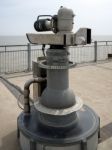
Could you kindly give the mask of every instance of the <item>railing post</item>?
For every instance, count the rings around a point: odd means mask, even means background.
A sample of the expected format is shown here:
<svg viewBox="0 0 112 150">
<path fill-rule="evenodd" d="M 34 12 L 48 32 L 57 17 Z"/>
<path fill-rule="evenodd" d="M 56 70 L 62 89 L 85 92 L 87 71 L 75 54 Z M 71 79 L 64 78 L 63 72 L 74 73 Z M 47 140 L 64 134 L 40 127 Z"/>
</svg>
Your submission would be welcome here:
<svg viewBox="0 0 112 150">
<path fill-rule="evenodd" d="M 95 57 L 94 61 L 97 62 L 97 41 L 94 41 L 94 59 Z"/>
<path fill-rule="evenodd" d="M 5 64 L 4 62 L 5 66 L 4 69 L 5 69 L 4 73 L 8 72 L 6 70 L 6 44 L 5 46 Z"/>
<path fill-rule="evenodd" d="M 31 46 L 29 42 L 27 45 L 28 58 L 28 71 L 31 71 Z"/>
<path fill-rule="evenodd" d="M 2 71 L 1 66 L 1 51 L 0 54 L 0 75 L 1 73 L 1 69 Z"/>
</svg>

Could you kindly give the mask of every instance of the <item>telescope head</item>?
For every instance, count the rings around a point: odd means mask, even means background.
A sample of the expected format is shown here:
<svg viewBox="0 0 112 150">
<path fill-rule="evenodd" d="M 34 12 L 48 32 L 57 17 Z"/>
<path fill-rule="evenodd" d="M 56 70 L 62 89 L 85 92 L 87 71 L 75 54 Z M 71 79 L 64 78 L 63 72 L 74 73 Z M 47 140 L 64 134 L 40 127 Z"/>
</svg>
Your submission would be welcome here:
<svg viewBox="0 0 112 150">
<path fill-rule="evenodd" d="M 90 44 L 91 42 L 91 29 L 87 28 L 81 28 L 75 33 L 72 32 L 73 27 L 74 23 L 74 16 L 75 16 L 72 10 L 61 6 L 56 15 L 50 16 L 52 15 L 39 15 L 37 18 L 37 19 L 34 24 L 34 27 L 37 32 L 42 32 L 51 31 L 54 33 L 48 34 L 47 33 L 41 34 L 27 34 L 27 37 L 30 42 L 30 43 L 34 44 L 56 45 L 72 46 L 77 45 L 83 45 Z"/>
<path fill-rule="evenodd" d="M 37 19 L 34 24 L 34 27 L 37 32 L 53 31 L 55 33 L 62 32 L 66 32 L 64 33 L 70 32 L 72 31 L 74 22 L 73 23 L 74 14 L 72 10 L 61 6 L 57 14 L 58 15 L 52 15 L 54 16 L 48 15 L 41 15 L 37 17 Z"/>
</svg>

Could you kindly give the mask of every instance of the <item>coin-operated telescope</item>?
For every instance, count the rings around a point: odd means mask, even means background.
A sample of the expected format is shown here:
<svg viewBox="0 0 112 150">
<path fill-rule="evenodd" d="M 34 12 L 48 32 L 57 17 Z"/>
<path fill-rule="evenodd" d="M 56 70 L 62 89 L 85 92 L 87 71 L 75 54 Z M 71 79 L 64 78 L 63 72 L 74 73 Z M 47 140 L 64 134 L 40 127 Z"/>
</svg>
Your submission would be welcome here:
<svg viewBox="0 0 112 150">
<path fill-rule="evenodd" d="M 74 23 L 74 16 L 75 16 L 72 10 L 71 9 L 67 9 L 63 7 L 61 7 L 58 12 L 58 14 L 53 16 L 49 15 L 41 15 L 37 17 L 37 21 L 35 21 L 34 26 L 35 30 L 38 32 L 42 32 L 51 31 L 55 33 L 55 34 L 35 34 L 27 34 L 27 36 L 30 42 L 34 44 L 40 44 L 57 45 L 62 45 L 71 46 L 83 44 L 90 44 L 91 42 L 91 29 L 87 28 L 81 28 L 74 34 L 72 31 Z"/>
<path fill-rule="evenodd" d="M 44 34 L 27 34 L 27 37 L 30 42 L 34 44 L 46 45 L 50 45 L 46 52 L 45 60 L 37 62 L 37 70 L 44 69 L 46 76 L 40 75 L 40 78 L 30 80 L 25 84 L 24 91 L 24 112 L 19 115 L 18 120 L 18 133 L 22 150 L 69 150 L 96 150 L 98 145 L 99 125 L 99 119 L 92 109 L 85 105 L 83 105 L 82 100 L 74 94 L 74 93 L 69 87 L 69 77 L 68 70 L 76 65 L 72 63 L 69 60 L 68 54 L 69 46 L 84 44 L 91 44 L 91 29 L 85 28 L 81 28 L 75 33 L 72 32 L 73 27 L 74 23 L 74 14 L 72 10 L 67 8 L 61 7 L 56 15 L 52 16 L 48 16 L 44 15 L 38 16 L 37 20 L 34 25 L 35 30 L 39 32 L 52 31 L 54 33 Z M 31 106 L 29 100 L 29 86 L 33 83 L 37 83 L 42 84 L 45 80 L 47 85 L 42 88 L 38 98 L 36 102 Z M 37 75 L 38 77 L 38 70 Z"/>
</svg>

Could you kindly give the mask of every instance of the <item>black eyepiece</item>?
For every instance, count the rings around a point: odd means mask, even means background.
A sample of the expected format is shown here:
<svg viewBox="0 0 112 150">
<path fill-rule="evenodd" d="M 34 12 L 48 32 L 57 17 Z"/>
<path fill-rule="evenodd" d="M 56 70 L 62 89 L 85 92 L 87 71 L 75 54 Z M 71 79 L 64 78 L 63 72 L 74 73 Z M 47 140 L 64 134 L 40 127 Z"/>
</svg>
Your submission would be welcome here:
<svg viewBox="0 0 112 150">
<path fill-rule="evenodd" d="M 50 16 L 46 15 L 48 16 L 44 15 L 45 16 L 42 15 L 40 16 L 39 15 L 37 19 L 37 20 L 34 24 L 34 26 L 35 30 L 39 32 L 46 31 L 51 31 L 52 29 L 52 23 L 51 22 L 52 18 L 51 17 L 53 16 Z M 44 18 L 45 19 L 40 19 L 40 18 L 41 17 L 41 18 L 44 17 Z M 47 17 L 47 18 L 46 19 L 46 17 Z"/>
</svg>

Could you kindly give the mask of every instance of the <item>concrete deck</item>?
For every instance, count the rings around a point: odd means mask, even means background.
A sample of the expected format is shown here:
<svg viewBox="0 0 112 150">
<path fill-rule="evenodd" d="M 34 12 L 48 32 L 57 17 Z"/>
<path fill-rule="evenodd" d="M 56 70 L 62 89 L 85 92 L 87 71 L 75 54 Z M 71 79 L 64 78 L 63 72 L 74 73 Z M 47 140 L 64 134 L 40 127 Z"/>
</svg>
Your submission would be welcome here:
<svg viewBox="0 0 112 150">
<path fill-rule="evenodd" d="M 99 145 L 98 150 L 112 150 L 112 62 L 107 63 L 85 66 L 86 67 L 81 67 L 70 70 L 70 88 L 74 89 L 75 94 L 79 96 L 83 99 L 84 103 L 92 107 L 100 117 L 101 121 L 101 140 Z M 16 130 L 17 122 L 16 124 L 17 117 L 21 111 L 18 107 L 17 105 L 17 101 L 14 96 L 10 93 L 4 85 L 0 82 L 0 150 L 20 150 L 20 149 L 16 135 Z M 17 77 L 8 79 L 13 83 L 16 84 L 23 88 L 25 81 L 32 77 L 33 76 L 29 75 L 27 76 Z"/>
</svg>

